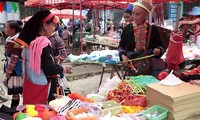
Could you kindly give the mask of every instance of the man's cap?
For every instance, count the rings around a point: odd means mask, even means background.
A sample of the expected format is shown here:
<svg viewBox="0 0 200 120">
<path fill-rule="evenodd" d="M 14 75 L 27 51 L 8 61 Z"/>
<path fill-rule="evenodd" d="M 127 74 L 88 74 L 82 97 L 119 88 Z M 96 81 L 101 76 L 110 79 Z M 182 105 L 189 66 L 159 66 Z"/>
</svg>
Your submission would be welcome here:
<svg viewBox="0 0 200 120">
<path fill-rule="evenodd" d="M 150 12 L 154 9 L 153 8 L 148 2 L 144 1 L 137 1 L 133 3 L 134 6 L 138 6 L 144 9 L 148 12 Z"/>
<path fill-rule="evenodd" d="M 131 11 L 132 12 L 134 6 L 132 5 L 134 4 L 129 4 L 125 9 L 125 11 Z"/>
</svg>

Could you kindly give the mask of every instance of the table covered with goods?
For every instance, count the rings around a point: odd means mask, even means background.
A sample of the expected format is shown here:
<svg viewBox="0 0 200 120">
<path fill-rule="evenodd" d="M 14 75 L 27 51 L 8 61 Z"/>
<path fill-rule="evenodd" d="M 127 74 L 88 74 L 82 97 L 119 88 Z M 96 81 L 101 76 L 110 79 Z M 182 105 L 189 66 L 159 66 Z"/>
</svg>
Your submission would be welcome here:
<svg viewBox="0 0 200 120">
<path fill-rule="evenodd" d="M 96 35 L 86 35 L 83 39 L 83 44 L 85 44 L 86 48 L 87 51 L 96 50 L 98 50 L 100 46 L 101 47 L 105 48 L 107 47 L 116 49 L 118 47 L 120 39 L 119 37 L 115 38 L 108 37 L 104 36 Z"/>
<path fill-rule="evenodd" d="M 24 105 L 18 106 L 19 112 L 14 115 L 15 119 L 19 120 L 22 118 L 28 118 L 32 117 L 40 119 L 54 119 L 59 118 L 73 120 L 92 120 L 103 119 L 101 120 L 109 119 L 107 120 L 114 119 L 126 119 L 127 117 L 131 118 L 140 117 L 139 112 L 146 109 L 146 83 L 138 83 L 139 79 L 147 79 L 151 80 L 147 82 L 151 83 L 158 82 L 158 80 L 151 76 L 141 76 L 141 78 L 135 78 L 136 82 L 133 77 L 122 80 L 118 79 L 120 78 L 115 77 L 107 82 L 105 85 L 100 88 L 98 94 L 88 94 L 87 96 L 83 96 L 77 93 L 68 94 L 67 96 L 62 96 L 50 102 L 49 105 Z"/>
<path fill-rule="evenodd" d="M 116 75 L 113 79 L 108 79 L 106 83 L 101 86 L 98 93 L 92 93 L 85 96 L 75 93 L 68 94 L 67 96 L 59 96 L 54 100 L 50 101 L 48 105 L 21 105 L 16 109 L 20 112 L 16 112 L 13 116 L 15 120 L 68 120 L 147 120 L 165 120 L 163 119 L 175 120 L 173 119 L 180 120 L 185 119 L 197 113 L 199 113 L 200 109 L 200 103 L 198 102 L 200 98 L 200 87 L 198 86 L 189 84 L 182 81 L 174 75 L 171 72 L 167 77 L 160 81 L 154 77 L 149 75 L 144 75 L 127 77 L 124 79 L 119 79 Z"/>
</svg>

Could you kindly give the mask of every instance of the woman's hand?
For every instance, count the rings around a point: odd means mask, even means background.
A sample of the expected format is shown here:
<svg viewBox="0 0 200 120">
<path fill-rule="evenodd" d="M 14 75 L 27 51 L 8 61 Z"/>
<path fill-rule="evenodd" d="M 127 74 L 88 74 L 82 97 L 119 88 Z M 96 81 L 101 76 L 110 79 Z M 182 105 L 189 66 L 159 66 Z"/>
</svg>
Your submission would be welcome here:
<svg viewBox="0 0 200 120">
<path fill-rule="evenodd" d="M 62 66 L 63 68 L 63 73 L 66 73 L 70 74 L 74 71 L 72 71 L 72 67 L 68 66 Z"/>
<path fill-rule="evenodd" d="M 153 51 L 153 52 L 155 56 L 159 56 L 161 52 L 162 51 L 158 48 L 155 48 Z"/>
</svg>

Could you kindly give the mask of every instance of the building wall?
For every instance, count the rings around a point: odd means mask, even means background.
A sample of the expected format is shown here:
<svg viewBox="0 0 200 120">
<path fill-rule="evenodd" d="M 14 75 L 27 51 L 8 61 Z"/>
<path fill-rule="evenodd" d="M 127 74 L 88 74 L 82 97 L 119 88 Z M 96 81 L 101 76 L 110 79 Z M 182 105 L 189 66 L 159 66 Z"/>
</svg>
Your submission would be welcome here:
<svg viewBox="0 0 200 120">
<path fill-rule="evenodd" d="M 1 1 L 0 4 L 0 19 L 1 17 L 0 22 L 0 31 L 2 31 L 4 29 L 5 25 L 5 23 L 9 20 L 20 20 L 20 13 L 19 6 L 19 2 L 12 2 L 8 1 L 4 2 L 6 1 Z"/>
</svg>

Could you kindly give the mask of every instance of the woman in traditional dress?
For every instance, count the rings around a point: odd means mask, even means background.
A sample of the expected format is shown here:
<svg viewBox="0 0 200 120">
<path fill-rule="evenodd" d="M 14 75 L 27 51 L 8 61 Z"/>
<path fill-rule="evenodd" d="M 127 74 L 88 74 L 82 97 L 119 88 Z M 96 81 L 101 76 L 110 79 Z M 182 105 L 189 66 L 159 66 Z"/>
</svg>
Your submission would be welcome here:
<svg viewBox="0 0 200 120">
<path fill-rule="evenodd" d="M 8 21 L 7 20 L 6 26 L 4 30 L 6 35 L 8 35 L 5 45 L 5 53 L 6 59 L 4 67 L 5 67 L 4 71 L 6 74 L 6 81 L 4 82 L 8 88 L 8 95 L 12 95 L 11 107 L 15 107 L 18 106 L 20 99 L 20 95 L 22 92 L 23 79 L 22 78 L 22 60 L 21 56 L 22 48 L 23 48 L 20 44 L 16 42 L 16 38 L 18 37 L 20 32 L 22 29 L 21 25 L 24 24 L 20 21 L 12 20 Z"/>
<path fill-rule="evenodd" d="M 47 100 L 49 95 L 49 91 L 51 83 L 51 81 L 57 79 L 57 74 L 67 73 L 71 73 L 71 67 L 58 65 L 54 56 L 52 52 L 52 47 L 50 40 L 48 39 L 52 34 L 55 30 L 58 20 L 49 10 L 42 10 L 33 15 L 33 16 L 25 25 L 22 31 L 17 40 L 17 42 L 21 43 L 24 47 L 23 52 L 22 50 L 22 55 L 24 63 L 24 76 L 23 97 L 23 104 L 47 104 Z"/>
</svg>

